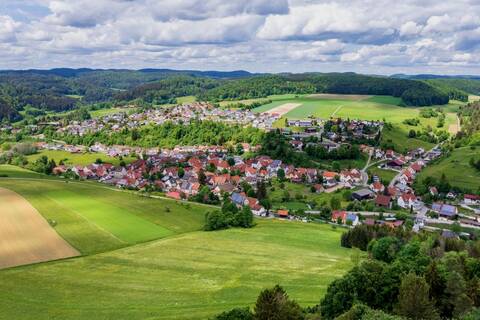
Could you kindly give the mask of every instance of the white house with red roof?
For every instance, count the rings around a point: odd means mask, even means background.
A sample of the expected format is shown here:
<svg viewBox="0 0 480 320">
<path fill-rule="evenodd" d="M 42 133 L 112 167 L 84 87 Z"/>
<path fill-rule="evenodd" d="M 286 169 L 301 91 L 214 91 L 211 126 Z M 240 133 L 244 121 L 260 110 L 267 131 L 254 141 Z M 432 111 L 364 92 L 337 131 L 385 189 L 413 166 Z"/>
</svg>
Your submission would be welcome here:
<svg viewBox="0 0 480 320">
<path fill-rule="evenodd" d="M 411 193 L 403 193 L 397 200 L 397 204 L 401 207 L 407 209 L 409 209 L 414 206 L 417 199 L 415 195 Z"/>
</svg>

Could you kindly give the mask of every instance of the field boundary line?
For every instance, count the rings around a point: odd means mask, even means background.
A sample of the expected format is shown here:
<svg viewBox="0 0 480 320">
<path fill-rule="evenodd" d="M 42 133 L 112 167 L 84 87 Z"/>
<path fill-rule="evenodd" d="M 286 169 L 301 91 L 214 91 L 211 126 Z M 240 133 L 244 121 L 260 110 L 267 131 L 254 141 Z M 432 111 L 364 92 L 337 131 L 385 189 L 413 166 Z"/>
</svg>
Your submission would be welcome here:
<svg viewBox="0 0 480 320">
<path fill-rule="evenodd" d="M 332 113 L 330 117 L 332 117 L 332 119 L 335 115 L 344 105 L 340 105 L 340 107 L 339 105 L 333 113 Z"/>
<path fill-rule="evenodd" d="M 88 219 L 76 210 L 67 207 L 51 197 L 47 195 L 44 196 L 54 202 L 61 207 L 65 208 L 74 213 L 78 216 L 84 220 L 89 224 L 104 232 L 108 234 L 115 239 L 123 243 L 128 245 L 129 243 L 119 238 L 109 231 L 105 229 Z"/>
<path fill-rule="evenodd" d="M 0 181 L 5 180 L 13 180 L 36 181 L 45 181 L 61 183 L 62 182 L 67 183 L 78 184 L 84 186 L 94 186 L 94 187 L 106 189 L 111 191 L 122 192 L 134 195 L 141 197 L 158 199 L 165 200 L 178 203 L 186 203 L 201 206 L 213 208 L 219 208 L 222 206 L 219 206 L 183 200 L 177 200 L 162 196 L 154 195 L 144 195 L 136 191 L 125 190 L 106 186 L 102 185 L 98 182 L 87 182 L 67 180 L 61 180 L 53 178 L 47 176 L 47 178 L 32 178 L 10 177 L 1 177 Z"/>
</svg>

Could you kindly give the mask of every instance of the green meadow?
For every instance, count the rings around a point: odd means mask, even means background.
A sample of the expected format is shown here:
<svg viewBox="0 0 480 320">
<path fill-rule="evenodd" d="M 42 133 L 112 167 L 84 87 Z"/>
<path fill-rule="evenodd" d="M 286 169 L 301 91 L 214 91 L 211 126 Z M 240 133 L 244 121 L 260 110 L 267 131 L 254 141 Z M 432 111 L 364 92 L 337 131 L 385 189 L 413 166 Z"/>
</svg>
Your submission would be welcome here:
<svg viewBox="0 0 480 320">
<path fill-rule="evenodd" d="M 214 232 L 201 231 L 205 212 L 213 208 L 189 203 L 181 203 L 171 200 L 149 198 L 128 192 L 118 191 L 93 182 L 64 181 L 52 178 L 42 180 L 43 176 L 10 166 L 0 166 L 0 174 L 9 176 L 0 178 L 0 187 L 11 189 L 23 196 L 46 218 L 59 234 L 82 253 L 82 257 L 8 269 L 0 271 L 0 319 L 207 319 L 218 313 L 235 307 L 252 306 L 260 290 L 279 283 L 286 288 L 290 296 L 305 306 L 318 304 L 328 284 L 351 268 L 350 250 L 340 247 L 340 237 L 343 231 L 324 224 L 311 224 L 274 220 L 257 220 L 253 229 L 232 229 Z"/>
<path fill-rule="evenodd" d="M 352 266 L 349 258 L 350 250 L 338 246 L 342 230 L 334 230 L 328 225 L 307 224 L 278 221 L 258 221 L 258 225 L 252 229 L 236 229 L 214 232 L 195 232 L 97 255 L 57 262 L 17 268 L 0 272 L 2 287 L 0 294 L 0 319 L 152 319 L 206 319 L 218 313 L 235 307 L 252 306 L 260 290 L 278 284 L 284 286 L 291 297 L 305 306 L 318 304 L 330 282 L 344 273 Z"/>
<path fill-rule="evenodd" d="M 34 154 L 27 156 L 27 160 L 31 163 L 42 156 L 46 156 L 50 159 L 54 159 L 57 164 L 63 159 L 64 164 L 71 165 L 88 165 L 94 163 L 97 159 L 101 159 L 102 161 L 107 163 L 111 163 L 118 166 L 121 160 L 117 157 L 111 157 L 105 154 L 101 153 L 92 153 L 88 152 L 84 153 L 71 153 L 66 151 L 56 150 L 42 150 Z M 129 157 L 124 157 L 123 161 L 127 163 L 131 162 L 135 160 L 135 158 Z"/>
<path fill-rule="evenodd" d="M 206 208 L 192 204 L 182 204 L 169 200 L 161 200 L 144 197 L 114 189 L 94 182 L 80 182 L 56 179 L 37 179 L 43 175 L 32 174 L 31 176 L 26 175 L 27 171 L 20 170 L 20 176 L 8 166 L 0 166 L 0 174 L 6 174 L 9 178 L 0 178 L 0 186 L 15 191 L 24 197 L 51 223 L 59 234 L 73 246 L 83 254 L 89 254 L 106 251 L 179 233 L 201 229 Z"/>
<path fill-rule="evenodd" d="M 368 170 L 368 175 L 370 176 L 374 175 L 378 176 L 381 180 L 381 181 L 387 185 L 398 173 L 392 170 L 387 170 L 379 168 L 375 166 L 374 167 L 370 167 Z"/>
<path fill-rule="evenodd" d="M 469 147 L 463 147 L 461 148 L 455 149 L 447 156 L 442 158 L 434 163 L 429 164 L 419 175 L 417 179 L 423 179 L 430 176 L 439 179 L 441 178 L 442 174 L 445 174 L 450 184 L 454 186 L 474 192 L 478 191 L 480 184 L 480 172 L 468 164 L 471 157 L 478 159 L 480 153 L 478 149 L 472 149 Z"/>
</svg>

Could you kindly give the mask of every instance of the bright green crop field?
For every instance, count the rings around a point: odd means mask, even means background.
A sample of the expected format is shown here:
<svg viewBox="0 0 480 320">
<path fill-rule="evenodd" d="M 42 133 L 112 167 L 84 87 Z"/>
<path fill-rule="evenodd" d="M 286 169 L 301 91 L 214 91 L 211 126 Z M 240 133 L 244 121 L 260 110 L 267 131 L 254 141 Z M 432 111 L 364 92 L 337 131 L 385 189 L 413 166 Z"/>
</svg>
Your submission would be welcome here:
<svg viewBox="0 0 480 320">
<path fill-rule="evenodd" d="M 0 271 L 0 319 L 198 319 L 207 319 L 218 313 L 235 307 L 252 306 L 261 289 L 279 284 L 286 288 L 290 296 L 303 305 L 314 305 L 319 302 L 329 283 L 352 268 L 349 249 L 340 247 L 340 237 L 343 231 L 327 225 L 274 220 L 256 220 L 257 225 L 251 229 L 234 229 L 212 232 L 201 231 L 205 212 L 213 208 L 187 203 L 143 197 L 132 193 L 117 191 L 93 182 L 66 182 L 59 179 L 42 179 L 40 175 L 10 166 L 0 166 L 0 174 L 9 176 L 0 178 L 0 186 L 16 191 L 30 202 L 52 225 L 60 235 L 78 249 L 84 256 L 70 259 L 8 269 Z"/>
<path fill-rule="evenodd" d="M 174 201 L 148 198 L 109 188 L 103 185 L 92 182 L 79 182 L 56 179 L 36 179 L 44 176 L 33 173 L 27 176 L 28 171 L 21 170 L 13 171 L 11 166 L 0 166 L 0 174 L 7 174 L 9 178 L 0 178 L 0 186 L 17 192 L 25 198 L 48 220 L 53 223 L 56 230 L 62 237 L 83 254 L 89 254 L 106 251 L 179 233 L 198 230 L 202 227 L 204 215 L 208 208 L 194 205 L 179 204 Z"/>
<path fill-rule="evenodd" d="M 62 160 L 65 164 L 74 165 L 88 165 L 94 163 L 96 159 L 100 159 L 105 162 L 111 163 L 115 165 L 119 165 L 120 161 L 119 157 L 111 157 L 105 154 L 101 153 L 71 153 L 66 151 L 56 150 L 42 150 L 37 153 L 32 155 L 27 156 L 27 160 L 31 163 L 42 156 L 46 156 L 50 159 L 54 159 L 57 164 Z M 124 157 L 123 160 L 127 163 L 131 162 L 136 159 L 129 157 Z"/>
</svg>

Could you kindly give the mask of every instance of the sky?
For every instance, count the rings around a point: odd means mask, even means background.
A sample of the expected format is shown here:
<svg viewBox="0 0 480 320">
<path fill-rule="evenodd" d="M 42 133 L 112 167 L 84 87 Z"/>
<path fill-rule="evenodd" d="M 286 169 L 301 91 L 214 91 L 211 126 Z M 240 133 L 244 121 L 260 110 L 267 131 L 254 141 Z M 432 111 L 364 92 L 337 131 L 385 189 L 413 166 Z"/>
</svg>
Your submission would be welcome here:
<svg viewBox="0 0 480 320">
<path fill-rule="evenodd" d="M 372 74 L 419 73 L 480 75 L 480 0 L 299 0 L 0 0 L 0 69 L 45 69 L 57 67 L 124 68 L 162 68 L 208 70 L 247 70 L 253 72 L 342 72 L 349 71 Z"/>
</svg>

